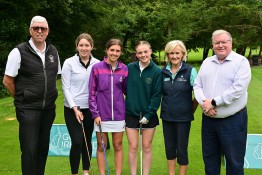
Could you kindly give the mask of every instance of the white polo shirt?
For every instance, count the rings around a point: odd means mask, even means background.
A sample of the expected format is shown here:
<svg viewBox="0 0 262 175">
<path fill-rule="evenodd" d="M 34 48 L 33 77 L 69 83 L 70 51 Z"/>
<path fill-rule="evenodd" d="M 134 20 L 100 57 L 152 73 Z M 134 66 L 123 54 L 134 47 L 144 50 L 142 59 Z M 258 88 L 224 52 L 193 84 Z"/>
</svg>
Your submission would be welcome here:
<svg viewBox="0 0 262 175">
<path fill-rule="evenodd" d="M 5 75 L 11 76 L 12 77 L 16 77 L 20 68 L 21 62 L 21 55 L 18 49 L 19 48 L 15 48 L 9 53 L 6 66 Z M 34 44 L 31 37 L 31 39 L 29 41 L 30 46 L 33 48 L 40 57 L 42 61 L 43 65 L 45 62 L 45 58 L 46 44 L 45 42 L 45 46 L 43 50 L 43 51 L 38 50 Z M 58 57 L 58 74 L 61 74 L 61 66 L 59 56 Z"/>
</svg>

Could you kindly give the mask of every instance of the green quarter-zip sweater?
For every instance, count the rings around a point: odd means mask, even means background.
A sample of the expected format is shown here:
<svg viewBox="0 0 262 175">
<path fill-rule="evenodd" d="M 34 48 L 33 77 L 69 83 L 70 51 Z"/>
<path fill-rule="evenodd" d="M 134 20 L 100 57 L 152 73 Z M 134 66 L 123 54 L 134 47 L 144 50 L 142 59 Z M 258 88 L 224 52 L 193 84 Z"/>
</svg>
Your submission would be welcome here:
<svg viewBox="0 0 262 175">
<path fill-rule="evenodd" d="M 128 73 L 129 71 L 127 84 L 126 107 L 126 115 L 134 117 L 139 118 L 141 111 L 143 115 L 149 120 L 153 117 L 157 117 L 157 111 L 159 107 L 161 101 L 162 89 L 162 78 L 161 69 L 151 60 L 150 64 L 141 72 L 139 65 L 139 61 L 132 63 L 128 64 Z"/>
</svg>

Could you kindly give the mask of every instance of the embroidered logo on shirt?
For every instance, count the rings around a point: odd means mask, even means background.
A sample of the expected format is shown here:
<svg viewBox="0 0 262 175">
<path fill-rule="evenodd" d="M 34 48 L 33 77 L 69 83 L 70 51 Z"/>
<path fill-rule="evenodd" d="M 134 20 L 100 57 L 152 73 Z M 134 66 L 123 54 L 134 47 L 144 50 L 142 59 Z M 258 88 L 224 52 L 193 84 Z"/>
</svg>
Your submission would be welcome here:
<svg viewBox="0 0 262 175">
<path fill-rule="evenodd" d="M 170 81 L 170 78 L 164 78 L 164 81 Z"/>
<path fill-rule="evenodd" d="M 146 82 L 147 84 L 151 84 L 152 83 L 152 79 L 153 78 L 150 77 L 146 78 Z"/>
<path fill-rule="evenodd" d="M 123 77 L 122 76 L 119 78 L 119 82 L 122 82 L 123 81 Z"/>
<path fill-rule="evenodd" d="M 54 58 L 53 55 L 49 55 L 48 58 L 49 56 L 50 62 L 54 62 Z"/>
<path fill-rule="evenodd" d="M 186 82 L 187 81 L 183 76 L 182 74 L 181 77 L 177 78 L 177 81 L 181 81 Z"/>
</svg>

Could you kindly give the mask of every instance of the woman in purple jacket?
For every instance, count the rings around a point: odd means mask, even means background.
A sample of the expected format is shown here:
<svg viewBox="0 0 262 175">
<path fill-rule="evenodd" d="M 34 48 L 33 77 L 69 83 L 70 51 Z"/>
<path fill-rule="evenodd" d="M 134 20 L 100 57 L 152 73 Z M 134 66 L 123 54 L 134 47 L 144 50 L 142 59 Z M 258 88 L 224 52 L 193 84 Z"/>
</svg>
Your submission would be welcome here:
<svg viewBox="0 0 262 175">
<path fill-rule="evenodd" d="M 111 132 L 114 150 L 115 162 L 115 169 L 116 175 L 120 175 L 122 171 L 123 157 L 122 143 L 123 133 L 125 129 L 125 107 L 124 94 L 126 94 L 126 84 L 128 73 L 127 66 L 122 63 L 119 59 L 122 52 L 122 42 L 118 39 L 110 39 L 106 45 L 106 51 L 107 55 L 102 62 L 98 63 L 93 66 L 91 73 L 89 84 L 90 95 L 89 98 L 89 107 L 93 117 L 94 121 L 94 128 L 96 132 L 98 148 L 97 149 L 97 161 L 99 169 L 100 174 L 104 174 L 105 170 L 105 162 L 103 150 L 100 136 L 99 131 L 99 125 L 101 125 L 103 133 L 103 138 L 106 139 L 106 133 Z M 105 148 L 107 144 L 107 140 L 104 140 Z"/>
</svg>

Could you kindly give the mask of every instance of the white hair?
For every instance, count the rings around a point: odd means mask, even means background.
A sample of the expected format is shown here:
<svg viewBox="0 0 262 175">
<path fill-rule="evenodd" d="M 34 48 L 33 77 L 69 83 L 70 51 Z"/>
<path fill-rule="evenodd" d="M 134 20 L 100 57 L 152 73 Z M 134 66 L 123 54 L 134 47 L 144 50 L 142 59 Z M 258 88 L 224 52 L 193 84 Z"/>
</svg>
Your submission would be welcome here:
<svg viewBox="0 0 262 175">
<path fill-rule="evenodd" d="M 31 21 L 30 26 L 31 28 L 32 26 L 32 24 L 36 22 L 45 23 L 47 24 L 47 28 L 48 27 L 48 23 L 46 19 L 47 18 L 45 18 L 41 16 L 34 16 Z"/>
<path fill-rule="evenodd" d="M 214 31 L 212 35 L 212 42 L 214 37 L 215 36 L 223 34 L 227 34 L 229 37 L 231 42 L 233 40 L 231 34 L 225 30 L 220 29 L 215 31 Z"/>
</svg>

